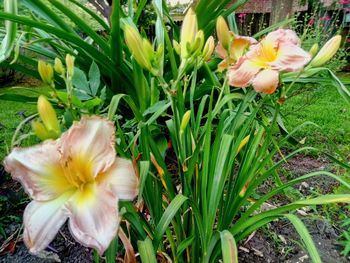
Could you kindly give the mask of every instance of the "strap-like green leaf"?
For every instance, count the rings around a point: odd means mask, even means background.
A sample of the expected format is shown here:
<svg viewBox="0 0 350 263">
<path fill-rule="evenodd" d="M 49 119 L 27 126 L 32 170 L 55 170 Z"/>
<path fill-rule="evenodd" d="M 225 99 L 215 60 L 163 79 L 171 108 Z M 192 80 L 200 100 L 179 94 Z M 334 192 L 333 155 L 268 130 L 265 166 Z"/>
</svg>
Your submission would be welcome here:
<svg viewBox="0 0 350 263">
<path fill-rule="evenodd" d="M 223 230 L 225 231 L 220 232 L 223 260 L 224 263 L 238 263 L 238 255 L 236 243 L 233 236 L 228 230 Z"/>
<path fill-rule="evenodd" d="M 316 247 L 307 229 L 303 223 L 297 216 L 291 214 L 287 214 L 285 215 L 284 215 L 294 226 L 302 240 L 308 251 L 312 260 L 312 262 L 316 263 L 320 263 L 322 262 Z"/>
<path fill-rule="evenodd" d="M 137 242 L 140 256 L 143 263 L 157 263 L 156 257 L 152 243 L 149 237 L 148 237 L 143 241 L 139 241 Z"/>
<path fill-rule="evenodd" d="M 165 231 L 168 227 L 171 221 L 182 205 L 187 199 L 188 198 L 184 196 L 180 194 L 179 193 L 172 201 L 166 209 L 157 226 L 154 232 L 154 238 L 153 243 L 155 248 L 157 248 L 160 242 Z"/>
<path fill-rule="evenodd" d="M 0 47 L 0 63 L 7 59 L 10 55 L 15 45 L 16 39 L 17 27 L 17 23 L 16 23 L 12 21 L 5 21 L 5 27 L 6 33 Z M 16 15 L 17 13 L 17 0 L 4 0 L 4 11 L 8 13 Z"/>
</svg>

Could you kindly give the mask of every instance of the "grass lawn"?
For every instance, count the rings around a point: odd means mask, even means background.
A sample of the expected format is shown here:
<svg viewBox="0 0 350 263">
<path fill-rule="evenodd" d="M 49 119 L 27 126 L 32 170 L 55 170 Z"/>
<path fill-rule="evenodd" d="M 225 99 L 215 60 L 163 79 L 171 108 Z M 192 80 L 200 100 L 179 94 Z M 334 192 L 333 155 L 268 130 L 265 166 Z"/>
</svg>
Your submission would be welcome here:
<svg viewBox="0 0 350 263">
<path fill-rule="evenodd" d="M 36 105 L 32 103 L 16 102 L 12 101 L 0 100 L 0 162 L 7 154 L 9 148 L 11 144 L 12 137 L 17 127 L 25 118 L 36 112 Z M 10 88 L 0 88 L 0 94 L 19 94 L 33 97 L 37 97 L 39 93 L 40 94 L 48 92 L 48 88 L 44 87 L 33 88 L 15 87 Z M 26 132 L 31 128 L 28 124 L 25 127 Z M 31 142 L 25 139 L 24 145 Z"/>
<path fill-rule="evenodd" d="M 299 89 L 296 95 L 289 98 L 281 108 L 281 111 L 285 118 L 285 124 L 288 130 L 290 131 L 306 121 L 311 121 L 318 125 L 320 130 L 313 126 L 307 126 L 298 132 L 295 137 L 299 140 L 305 139 L 305 144 L 311 145 L 326 150 L 330 145 L 330 141 L 334 142 L 341 151 L 346 154 L 350 154 L 350 108 L 334 87 L 318 86 L 306 86 Z M 349 78 L 350 74 L 344 75 L 345 77 Z"/>
</svg>

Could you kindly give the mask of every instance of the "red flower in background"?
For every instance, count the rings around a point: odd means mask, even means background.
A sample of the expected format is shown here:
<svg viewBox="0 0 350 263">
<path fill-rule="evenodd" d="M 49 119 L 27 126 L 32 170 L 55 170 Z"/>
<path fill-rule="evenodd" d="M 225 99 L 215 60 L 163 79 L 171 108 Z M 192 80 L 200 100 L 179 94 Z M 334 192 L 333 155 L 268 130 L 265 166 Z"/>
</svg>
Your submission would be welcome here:
<svg viewBox="0 0 350 263">
<path fill-rule="evenodd" d="M 320 20 L 323 21 L 327 21 L 331 20 L 331 17 L 326 15 L 327 16 L 320 17 Z"/>
<path fill-rule="evenodd" d="M 240 13 L 239 12 L 238 17 L 241 23 L 243 23 L 245 18 L 247 14 L 245 13 Z"/>
<path fill-rule="evenodd" d="M 311 17 L 308 23 L 309 26 L 312 26 L 315 22 L 315 18 L 313 17 Z"/>
<path fill-rule="evenodd" d="M 339 3 L 341 5 L 349 4 L 349 0 L 340 0 Z"/>
</svg>

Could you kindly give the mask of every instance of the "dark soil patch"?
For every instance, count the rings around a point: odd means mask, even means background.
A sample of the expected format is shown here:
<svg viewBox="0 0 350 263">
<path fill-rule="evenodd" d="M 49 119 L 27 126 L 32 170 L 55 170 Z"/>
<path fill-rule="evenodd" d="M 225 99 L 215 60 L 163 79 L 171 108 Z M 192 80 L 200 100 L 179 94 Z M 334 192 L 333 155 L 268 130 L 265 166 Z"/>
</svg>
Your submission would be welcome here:
<svg viewBox="0 0 350 263">
<path fill-rule="evenodd" d="M 291 223 L 285 220 L 279 220 L 270 224 L 267 231 L 261 230 L 257 231 L 253 237 L 248 242 L 240 244 L 239 253 L 240 262 L 247 263 L 255 262 L 259 263 L 268 262 L 309 263 L 311 260 L 308 254 L 303 247 L 300 246 L 302 243 L 296 231 Z M 304 218 L 303 221 L 310 233 L 314 241 L 323 262 L 326 263 L 341 263 L 350 262 L 350 257 L 343 257 L 340 253 L 341 248 L 337 243 L 339 235 L 333 226 L 323 219 L 317 219 L 315 220 Z"/>
<path fill-rule="evenodd" d="M 312 262 L 306 250 L 301 246 L 302 242 L 293 226 L 289 221 L 282 219 L 271 223 L 266 227 L 257 231 L 251 239 L 242 242 L 239 246 L 239 262 L 248 263 L 254 262 L 258 263 L 263 262 L 272 262 L 305 263 Z M 317 248 L 323 263 L 341 263 L 350 262 L 350 257 L 345 257 L 340 254 L 342 249 L 337 242 L 341 234 L 341 230 L 332 225 L 325 219 L 320 216 L 316 219 L 311 219 L 311 214 L 307 211 L 300 211 L 297 215 L 301 218 L 311 235 Z M 283 165 L 284 174 L 281 178 L 284 182 L 311 172 L 324 170 L 329 171 L 333 170 L 332 163 L 323 157 L 314 157 L 302 155 L 298 155 Z M 320 176 L 311 178 L 300 184 L 296 185 L 293 189 L 302 196 L 310 195 L 315 193 L 326 194 L 332 193 L 338 188 L 339 184 L 336 180 L 326 176 Z M 274 196 L 274 198 L 268 202 L 273 205 L 278 206 L 291 202 L 292 199 L 283 194 Z M 274 181 L 267 181 L 259 190 L 262 194 L 271 190 L 274 184 Z M 334 218 L 335 223 L 340 218 Z M 340 205 L 337 209 L 343 209 Z M 281 157 L 276 157 L 277 161 Z"/>
<path fill-rule="evenodd" d="M 93 262 L 91 250 L 76 243 L 69 233 L 68 227 L 66 225 L 58 234 L 55 239 L 45 251 L 38 256 L 31 255 L 28 250 L 24 244 L 20 239 L 16 246 L 15 250 L 13 254 L 7 253 L 4 255 L 0 255 L 0 263 L 42 263 L 55 262 L 78 263 L 82 263 Z M 14 231 L 21 225 L 14 225 L 9 227 Z"/>
</svg>

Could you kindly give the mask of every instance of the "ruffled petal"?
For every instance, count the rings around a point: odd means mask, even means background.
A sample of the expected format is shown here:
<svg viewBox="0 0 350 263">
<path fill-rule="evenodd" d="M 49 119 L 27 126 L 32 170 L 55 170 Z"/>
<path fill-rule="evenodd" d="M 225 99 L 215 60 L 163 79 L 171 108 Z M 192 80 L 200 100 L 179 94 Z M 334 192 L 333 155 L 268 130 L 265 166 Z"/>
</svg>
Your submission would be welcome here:
<svg viewBox="0 0 350 263">
<path fill-rule="evenodd" d="M 105 179 L 105 183 L 109 184 L 110 187 L 113 192 L 119 199 L 126 200 L 133 200 L 137 196 L 138 190 L 138 184 L 139 182 L 137 177 L 133 166 L 132 161 L 121 158 L 117 158 L 115 162 L 108 172 L 107 170 Z"/>
<path fill-rule="evenodd" d="M 63 159 L 63 163 L 72 159 L 79 159 L 84 160 L 92 165 L 92 172 L 94 177 L 100 173 L 104 172 L 113 164 L 115 157 L 115 136 L 113 123 L 105 119 L 95 116 L 91 117 L 83 117 L 79 123 L 74 123 L 72 127 L 65 133 L 61 136 L 61 144 Z"/>
<path fill-rule="evenodd" d="M 69 226 L 72 236 L 80 243 L 85 246 L 96 249 L 101 256 L 109 245 L 112 240 L 116 236 L 119 224 L 118 211 L 118 199 L 110 190 L 102 185 L 97 186 L 96 184 L 91 184 L 93 185 L 87 186 L 91 189 L 86 189 L 81 192 L 77 192 L 75 196 L 70 200 L 67 206 L 69 213 Z"/>
<path fill-rule="evenodd" d="M 278 50 L 277 56 L 275 61 L 271 62 L 270 65 L 272 69 L 280 71 L 297 71 L 302 69 L 311 59 L 311 55 L 298 46 L 289 44 L 281 44 Z"/>
<path fill-rule="evenodd" d="M 64 205 L 67 201 L 72 196 L 72 192 L 67 192 L 59 197 L 50 201 L 33 201 L 25 208 L 23 220 L 24 222 L 24 229 L 23 238 L 26 245 L 29 249 L 31 253 L 36 253 L 46 248 L 49 244 L 54 238 L 61 227 L 67 219 L 67 214 Z"/>
<path fill-rule="evenodd" d="M 13 179 L 18 180 L 23 186 L 28 195 L 33 199 L 40 201 L 49 200 L 56 197 L 71 188 L 64 176 L 56 172 L 61 155 L 58 149 L 58 141 L 46 141 L 36 146 L 25 148 L 15 148 L 6 158 L 4 162 L 5 168 L 7 172 L 11 173 Z"/>
<path fill-rule="evenodd" d="M 267 94 L 271 94 L 274 93 L 278 86 L 279 80 L 279 75 L 278 71 L 268 69 L 264 70 L 263 70 L 257 74 L 253 81 L 253 87 L 255 91 Z"/>
<path fill-rule="evenodd" d="M 279 44 L 282 43 L 290 44 L 300 46 L 301 42 L 300 38 L 297 35 L 293 30 L 287 29 L 278 29 L 268 34 L 265 39 L 274 43 L 275 43 L 275 47 L 278 47 Z"/>
<path fill-rule="evenodd" d="M 229 68 L 228 73 L 228 82 L 230 86 L 239 87 L 245 87 L 249 86 L 252 82 L 256 74 L 260 71 L 260 67 L 254 63 L 248 60 L 244 60 L 244 61 L 239 63 L 239 64 Z"/>
</svg>

